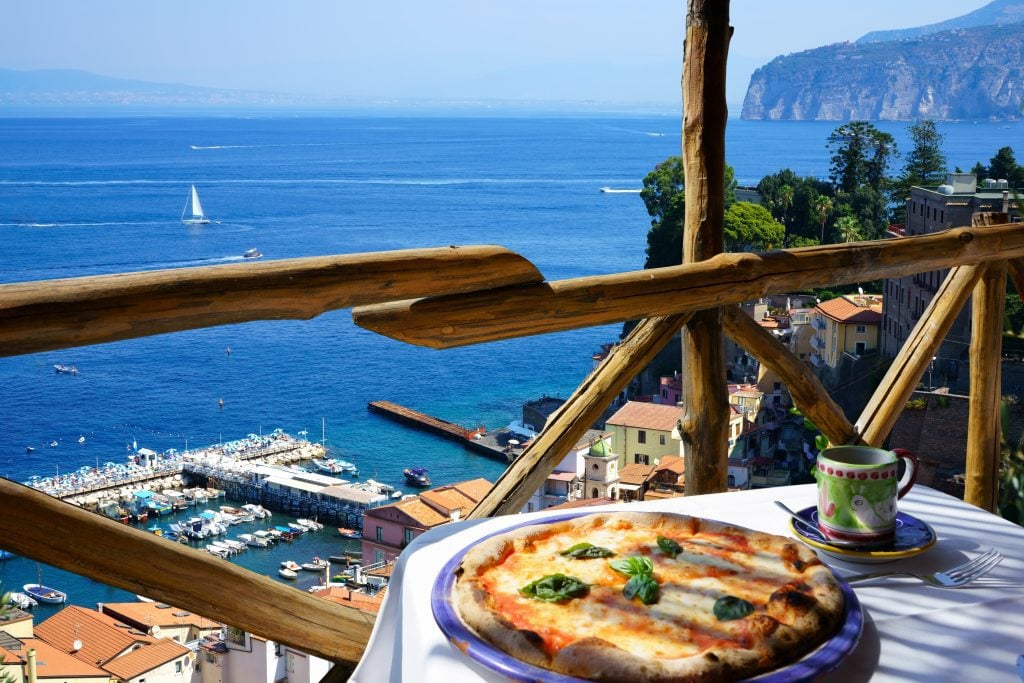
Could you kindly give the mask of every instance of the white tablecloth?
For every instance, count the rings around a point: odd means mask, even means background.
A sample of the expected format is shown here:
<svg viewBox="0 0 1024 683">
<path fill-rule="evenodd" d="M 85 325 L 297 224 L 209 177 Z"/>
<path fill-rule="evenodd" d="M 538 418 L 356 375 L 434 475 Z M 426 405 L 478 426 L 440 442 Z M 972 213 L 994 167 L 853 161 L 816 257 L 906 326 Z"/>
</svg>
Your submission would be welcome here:
<svg viewBox="0 0 1024 683">
<path fill-rule="evenodd" d="M 864 609 L 864 630 L 858 646 L 837 669 L 820 680 L 848 683 L 858 681 L 946 681 L 969 682 L 1018 681 L 1014 663 L 1024 648 L 1024 529 L 928 487 L 916 486 L 900 504 L 900 509 L 932 525 L 939 540 L 933 548 L 915 557 L 880 565 L 853 564 L 822 556 L 840 575 L 886 568 L 935 571 L 961 563 L 984 549 L 995 547 L 1006 557 L 989 575 L 962 589 L 936 589 L 910 578 L 853 585 Z M 566 514 L 561 510 L 444 525 L 417 538 L 400 556 L 367 649 L 351 680 L 360 683 L 507 681 L 503 677 L 480 666 L 449 644 L 432 617 L 430 592 L 439 571 L 452 556 L 482 536 L 525 521 Z M 771 502 L 779 499 L 794 510 L 816 504 L 814 484 L 583 509 L 587 511 L 634 509 L 679 512 L 724 521 L 772 533 L 790 535 L 787 516 Z"/>
</svg>

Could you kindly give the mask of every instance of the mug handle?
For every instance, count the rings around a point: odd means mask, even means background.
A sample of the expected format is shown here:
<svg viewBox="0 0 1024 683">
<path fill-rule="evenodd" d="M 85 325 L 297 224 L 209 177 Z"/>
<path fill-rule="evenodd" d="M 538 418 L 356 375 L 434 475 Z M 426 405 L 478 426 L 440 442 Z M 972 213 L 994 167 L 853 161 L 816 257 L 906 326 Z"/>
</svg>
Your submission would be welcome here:
<svg viewBox="0 0 1024 683">
<path fill-rule="evenodd" d="M 918 469 L 918 461 L 915 455 L 908 450 L 901 448 L 894 448 L 890 450 L 900 459 L 905 460 L 906 468 L 904 474 L 898 483 L 898 494 L 897 499 L 902 499 L 909 491 L 915 483 Z"/>
</svg>

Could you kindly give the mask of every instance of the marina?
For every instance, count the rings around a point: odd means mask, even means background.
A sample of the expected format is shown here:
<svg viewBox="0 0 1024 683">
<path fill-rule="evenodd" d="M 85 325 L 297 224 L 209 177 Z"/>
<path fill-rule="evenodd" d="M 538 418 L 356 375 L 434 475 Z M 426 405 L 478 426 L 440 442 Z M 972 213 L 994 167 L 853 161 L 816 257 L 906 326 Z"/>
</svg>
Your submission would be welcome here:
<svg viewBox="0 0 1024 683">
<path fill-rule="evenodd" d="M 123 522 L 153 520 L 223 497 L 268 509 L 359 529 L 366 509 L 390 502 L 392 497 L 401 495 L 395 488 L 372 480 L 354 483 L 340 477 L 308 471 L 298 466 L 300 462 L 339 462 L 338 475 L 357 471 L 354 464 L 325 457 L 327 452 L 324 446 L 276 430 L 267 436 L 249 435 L 245 438 L 206 448 L 180 452 L 172 449 L 162 453 L 138 447 L 124 464 L 110 462 L 92 467 L 84 466 L 69 474 L 46 477 L 33 476 L 25 483 L 54 497 Z"/>
</svg>

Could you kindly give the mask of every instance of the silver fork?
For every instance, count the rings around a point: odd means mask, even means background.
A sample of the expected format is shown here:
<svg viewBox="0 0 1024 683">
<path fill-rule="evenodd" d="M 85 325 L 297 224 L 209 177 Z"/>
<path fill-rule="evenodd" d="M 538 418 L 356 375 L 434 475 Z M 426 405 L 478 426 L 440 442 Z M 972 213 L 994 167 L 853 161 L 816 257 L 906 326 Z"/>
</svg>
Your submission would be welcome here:
<svg viewBox="0 0 1024 683">
<path fill-rule="evenodd" d="M 849 583 L 894 576 L 910 576 L 936 587 L 953 588 L 962 587 L 986 574 L 1000 562 L 1003 558 L 1002 554 L 992 548 L 984 553 L 964 563 L 941 572 L 920 574 L 906 571 L 884 571 L 845 576 L 843 580 Z"/>
</svg>

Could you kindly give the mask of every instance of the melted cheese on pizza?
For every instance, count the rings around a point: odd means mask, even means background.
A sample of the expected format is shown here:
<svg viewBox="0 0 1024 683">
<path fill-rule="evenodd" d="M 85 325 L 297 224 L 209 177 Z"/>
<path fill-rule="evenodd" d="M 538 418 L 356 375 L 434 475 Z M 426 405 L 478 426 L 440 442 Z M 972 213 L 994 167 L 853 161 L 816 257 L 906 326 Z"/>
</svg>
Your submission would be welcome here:
<svg viewBox="0 0 1024 683">
<path fill-rule="evenodd" d="M 726 595 L 744 599 L 762 611 L 773 592 L 800 580 L 799 571 L 776 554 L 753 549 L 744 534 L 701 532 L 692 535 L 677 526 L 659 530 L 612 522 L 599 527 L 582 530 L 570 537 L 556 531 L 535 534 L 526 540 L 517 540 L 500 561 L 478 574 L 479 585 L 487 592 L 492 608 L 519 628 L 536 633 L 549 656 L 580 637 L 599 637 L 641 657 L 676 658 L 694 655 L 712 647 L 751 647 L 750 620 L 719 621 L 714 614 L 715 601 Z M 611 568 L 608 561 L 635 555 L 648 557 L 654 564 L 653 578 L 659 583 L 659 599 L 652 605 L 624 598 L 622 590 L 629 578 Z M 589 595 L 564 602 L 549 603 L 521 595 L 519 590 L 534 580 L 556 573 L 572 576 L 590 585 Z M 615 551 L 614 558 L 573 559 L 559 553 L 583 541 Z M 683 550 L 674 558 L 662 551 L 656 542 L 659 533 L 677 542 Z"/>
</svg>

